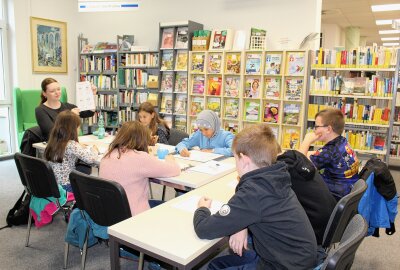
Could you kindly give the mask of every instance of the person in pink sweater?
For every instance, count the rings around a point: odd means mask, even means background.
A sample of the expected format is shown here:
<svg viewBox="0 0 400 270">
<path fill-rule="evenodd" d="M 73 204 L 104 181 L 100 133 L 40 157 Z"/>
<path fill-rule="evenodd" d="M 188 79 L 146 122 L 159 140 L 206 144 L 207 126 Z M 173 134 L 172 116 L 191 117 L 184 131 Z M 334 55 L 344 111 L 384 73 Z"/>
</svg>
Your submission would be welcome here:
<svg viewBox="0 0 400 270">
<path fill-rule="evenodd" d="M 136 215 L 150 208 L 160 203 L 148 199 L 149 191 L 149 178 L 166 177 L 170 177 L 179 175 L 181 170 L 179 166 L 171 155 L 167 156 L 164 163 L 148 153 L 148 147 L 151 140 L 150 130 L 137 121 L 130 121 L 124 123 L 118 132 L 115 138 L 109 147 L 108 151 L 100 162 L 100 167 L 99 176 L 103 178 L 115 181 L 121 184 L 125 190 L 130 205 L 132 216 Z"/>
</svg>

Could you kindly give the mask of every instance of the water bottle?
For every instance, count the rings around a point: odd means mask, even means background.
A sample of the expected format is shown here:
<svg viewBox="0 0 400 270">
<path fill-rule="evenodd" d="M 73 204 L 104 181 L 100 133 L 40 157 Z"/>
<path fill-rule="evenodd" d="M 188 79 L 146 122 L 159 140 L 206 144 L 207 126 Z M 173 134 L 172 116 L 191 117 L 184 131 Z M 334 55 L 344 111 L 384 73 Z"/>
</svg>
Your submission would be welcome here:
<svg viewBox="0 0 400 270">
<path fill-rule="evenodd" d="M 103 115 L 101 112 L 99 117 L 98 124 L 98 139 L 103 139 L 105 135 L 104 120 Z"/>
</svg>

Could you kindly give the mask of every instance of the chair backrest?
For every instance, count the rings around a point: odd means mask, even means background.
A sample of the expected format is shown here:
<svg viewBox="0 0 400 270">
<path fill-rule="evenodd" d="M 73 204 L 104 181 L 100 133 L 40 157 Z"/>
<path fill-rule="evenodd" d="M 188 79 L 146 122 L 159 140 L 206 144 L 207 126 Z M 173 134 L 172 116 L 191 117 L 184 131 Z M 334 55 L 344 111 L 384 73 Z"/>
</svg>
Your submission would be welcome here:
<svg viewBox="0 0 400 270">
<path fill-rule="evenodd" d="M 338 247 L 331 249 L 320 270 L 333 270 L 337 269 L 344 270 L 351 269 L 354 260 L 355 254 L 357 250 L 367 233 L 368 229 L 368 225 L 364 218 L 360 214 L 356 214 L 351 220 L 347 226 L 339 243 Z"/>
<path fill-rule="evenodd" d="M 57 182 L 55 176 L 51 167 L 49 163 L 45 160 L 30 156 L 20 153 L 16 153 L 14 158 L 16 162 L 17 168 L 21 178 L 21 182 L 25 185 L 27 189 L 30 194 L 36 197 L 41 198 L 51 197 L 60 198 L 60 195 Z"/>
<path fill-rule="evenodd" d="M 32 127 L 37 126 L 37 123 L 35 115 L 35 108 L 40 105 L 40 101 L 41 89 L 25 89 L 15 88 L 13 92 L 14 106 L 14 110 L 15 114 L 16 124 L 18 139 L 18 145 L 20 145 L 23 134 L 25 130 Z M 62 87 L 60 100 L 63 102 L 67 102 L 67 92 L 65 88 L 66 87 Z"/>
<path fill-rule="evenodd" d="M 92 176 L 73 170 L 70 175 L 70 181 L 75 197 L 77 207 L 82 210 L 85 210 L 94 222 L 102 226 L 110 226 L 131 217 L 131 213 L 128 200 L 124 188 L 118 183 L 113 181 L 107 180 Z"/>
<path fill-rule="evenodd" d="M 185 132 L 174 128 L 171 128 L 170 131 L 170 136 L 168 141 L 169 145 L 171 145 L 175 146 L 179 143 L 185 138 L 190 137 L 188 136 L 190 135 Z"/>
<path fill-rule="evenodd" d="M 350 193 L 340 199 L 336 205 L 331 215 L 326 228 L 323 239 L 322 246 L 323 248 L 327 249 L 333 244 L 339 242 L 344 232 L 346 227 L 353 216 L 357 214 L 359 201 L 360 201 L 363 194 L 367 188 L 367 185 L 364 179 L 359 179 L 354 185 Z"/>
</svg>

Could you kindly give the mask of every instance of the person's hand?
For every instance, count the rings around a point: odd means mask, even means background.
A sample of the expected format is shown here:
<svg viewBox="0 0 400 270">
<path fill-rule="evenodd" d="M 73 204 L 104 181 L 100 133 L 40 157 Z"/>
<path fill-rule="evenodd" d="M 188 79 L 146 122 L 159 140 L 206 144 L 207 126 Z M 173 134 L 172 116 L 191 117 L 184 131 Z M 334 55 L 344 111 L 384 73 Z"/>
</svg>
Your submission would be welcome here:
<svg viewBox="0 0 400 270">
<path fill-rule="evenodd" d="M 205 207 L 210 208 L 211 206 L 212 200 L 209 198 L 204 196 L 202 197 L 201 197 L 198 203 L 198 208 L 203 207 Z"/>
<path fill-rule="evenodd" d="M 173 155 L 167 155 L 165 158 L 165 160 L 166 162 L 175 163 L 175 159 Z"/>
<path fill-rule="evenodd" d="M 322 134 L 321 133 L 309 132 L 311 133 L 307 133 L 303 141 L 303 142 L 307 142 L 308 144 L 312 144 L 320 138 Z"/>
<path fill-rule="evenodd" d="M 229 241 L 229 245 L 233 252 L 240 256 L 242 256 L 243 247 L 244 249 L 248 249 L 247 244 L 248 233 L 248 229 L 246 228 L 230 236 Z"/>
<path fill-rule="evenodd" d="M 213 153 L 214 150 L 212 149 L 201 149 L 200 151 L 204 152 Z"/>
<path fill-rule="evenodd" d="M 99 150 L 97 146 L 93 144 L 90 148 L 92 152 L 94 152 L 97 156 L 99 154 Z"/>
<path fill-rule="evenodd" d="M 180 153 L 181 156 L 184 157 L 189 157 L 190 155 L 190 153 L 187 148 L 183 148 Z"/>
<path fill-rule="evenodd" d="M 91 89 L 94 96 L 97 94 L 97 88 L 92 82 L 91 84 Z"/>
<path fill-rule="evenodd" d="M 73 108 L 71 111 L 75 114 L 79 116 L 80 112 L 80 109 L 78 108 Z"/>
</svg>

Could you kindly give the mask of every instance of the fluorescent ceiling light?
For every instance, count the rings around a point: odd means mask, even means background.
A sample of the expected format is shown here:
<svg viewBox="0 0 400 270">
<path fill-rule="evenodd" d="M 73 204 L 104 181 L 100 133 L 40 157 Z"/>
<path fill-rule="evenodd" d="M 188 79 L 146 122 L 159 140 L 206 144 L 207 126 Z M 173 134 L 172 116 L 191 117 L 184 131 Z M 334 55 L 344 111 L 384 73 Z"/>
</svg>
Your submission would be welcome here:
<svg viewBox="0 0 400 270">
<path fill-rule="evenodd" d="M 395 41 L 400 40 L 400 37 L 388 37 L 384 38 L 381 38 L 382 41 Z"/>
<path fill-rule="evenodd" d="M 392 21 L 396 21 L 400 22 L 400 19 L 395 19 L 393 20 L 376 20 L 376 25 L 390 25 L 394 22 Z"/>
<path fill-rule="evenodd" d="M 398 42 L 394 43 L 383 43 L 383 46 L 399 46 L 400 43 Z"/>
<path fill-rule="evenodd" d="M 400 32 L 400 30 L 380 30 L 379 33 L 379 34 L 383 35 L 381 34 L 399 34 Z"/>
<path fill-rule="evenodd" d="M 388 4 L 386 5 L 375 5 L 371 6 L 371 10 L 374 12 L 387 11 L 391 11 L 400 10 L 400 4 Z"/>
<path fill-rule="evenodd" d="M 79 0 L 78 5 L 78 11 L 81 12 L 93 12 L 116 11 L 133 11 L 138 9 L 139 5 L 138 1 L 128 0 L 113 0 L 109 1 L 105 0 Z"/>
</svg>

